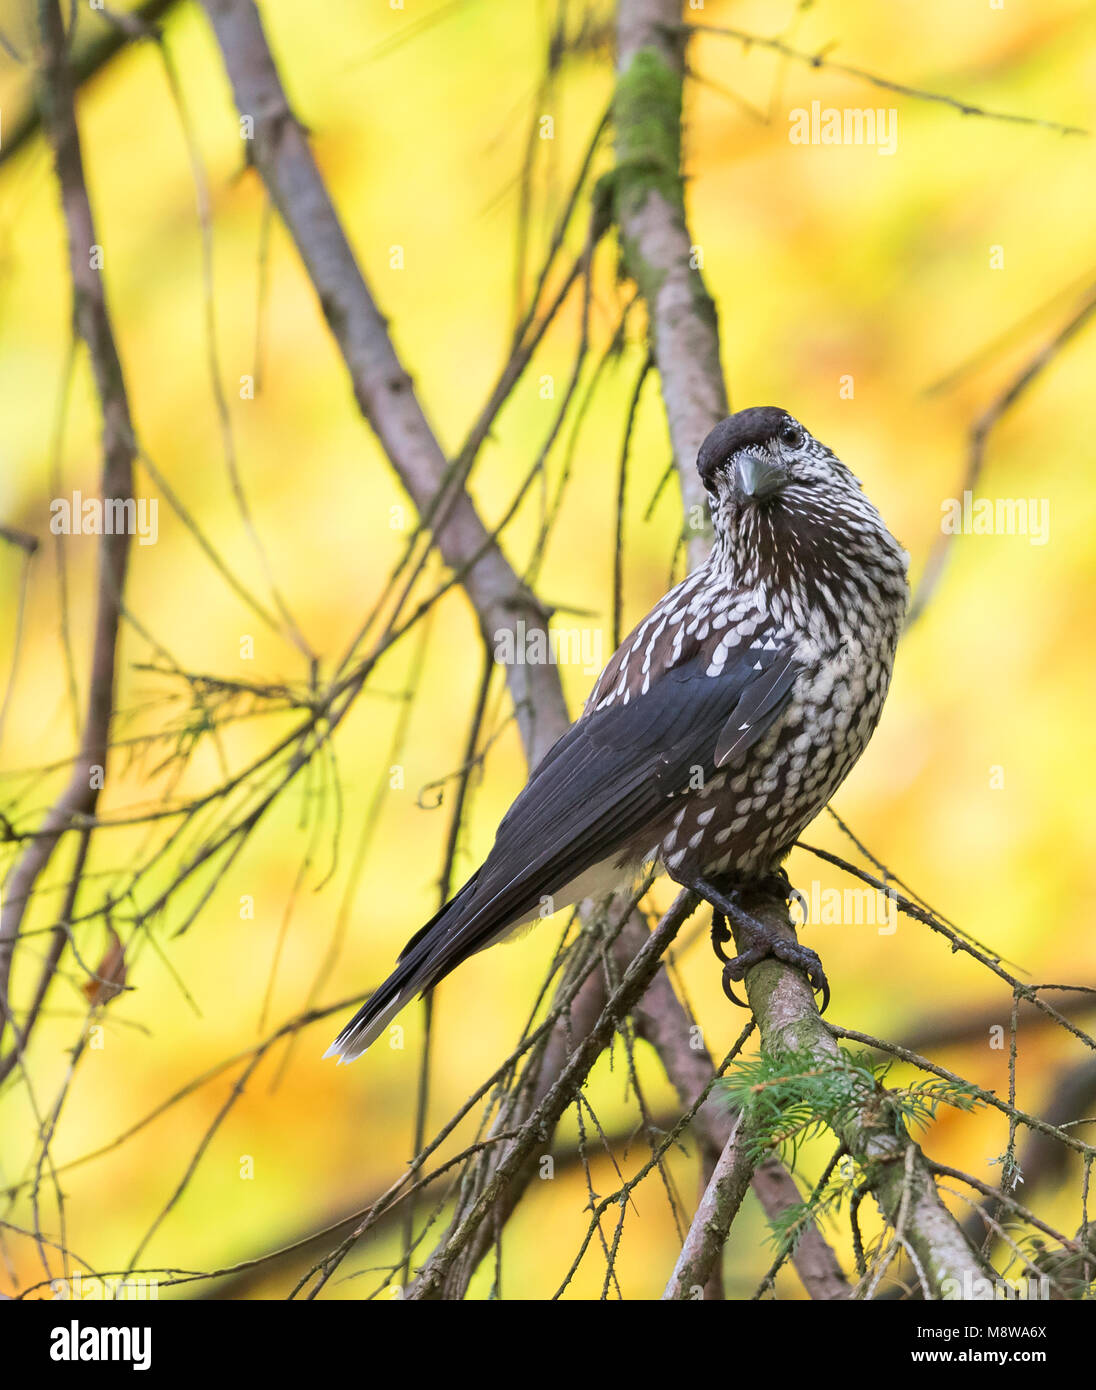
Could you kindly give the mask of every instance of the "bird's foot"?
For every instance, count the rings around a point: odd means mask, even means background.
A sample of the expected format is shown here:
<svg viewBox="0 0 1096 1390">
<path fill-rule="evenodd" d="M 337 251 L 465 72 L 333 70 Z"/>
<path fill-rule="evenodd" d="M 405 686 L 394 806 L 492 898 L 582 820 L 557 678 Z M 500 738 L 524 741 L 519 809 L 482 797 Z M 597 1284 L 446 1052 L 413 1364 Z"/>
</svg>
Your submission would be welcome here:
<svg viewBox="0 0 1096 1390">
<path fill-rule="evenodd" d="M 770 896 L 779 901 L 788 902 L 796 891 L 792 888 L 787 872 L 782 868 L 778 867 L 762 878 L 756 881 L 754 885 L 758 893 L 766 896 Z"/>
<path fill-rule="evenodd" d="M 808 904 L 802 893 L 791 885 L 787 872 L 782 868 L 777 868 L 754 885 L 759 893 L 790 905 L 795 904 L 802 914 L 800 925 L 808 920 L 809 912 Z"/>
<path fill-rule="evenodd" d="M 743 979 L 747 970 L 770 955 L 802 970 L 806 976 L 814 991 L 823 995 L 819 1012 L 824 1013 L 830 1001 L 830 987 L 819 956 L 814 950 L 799 943 L 777 935 L 758 922 L 756 931 L 752 926 L 747 928 L 751 935 L 750 946 L 724 966 L 724 975 L 735 981 Z"/>
<path fill-rule="evenodd" d="M 742 976 L 734 976 L 729 973 L 736 958 L 729 957 L 724 948 L 725 944 L 731 940 L 731 933 L 728 927 L 726 916 L 713 906 L 711 937 L 713 950 L 718 959 L 723 962 L 722 987 L 727 998 L 736 1005 L 743 1008 L 750 1007 L 747 1002 L 738 998 L 731 987 L 731 979 L 740 979 Z"/>
<path fill-rule="evenodd" d="M 731 982 L 742 981 L 748 969 L 763 959 L 772 956 L 802 970 L 814 990 L 823 996 L 819 1012 L 824 1013 L 830 1001 L 830 987 L 818 954 L 798 941 L 788 941 L 741 907 L 741 890 L 721 891 L 707 880 L 699 878 L 691 887 L 712 905 L 713 913 L 711 936 L 713 949 L 723 963 L 722 986 L 727 997 L 739 1006 L 747 1007 L 732 991 Z M 746 949 L 733 958 L 727 955 L 723 945 L 731 938 L 727 919 L 732 919 L 748 935 L 749 943 Z M 785 901 L 793 892 L 786 876 L 781 874 L 787 894 L 778 889 Z"/>
</svg>

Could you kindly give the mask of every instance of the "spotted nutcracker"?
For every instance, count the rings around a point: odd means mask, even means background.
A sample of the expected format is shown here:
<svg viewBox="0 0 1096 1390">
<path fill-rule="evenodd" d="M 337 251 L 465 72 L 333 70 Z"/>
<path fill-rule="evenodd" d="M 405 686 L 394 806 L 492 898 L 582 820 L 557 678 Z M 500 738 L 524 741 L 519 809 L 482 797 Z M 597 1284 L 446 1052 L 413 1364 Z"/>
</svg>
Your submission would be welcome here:
<svg viewBox="0 0 1096 1390">
<path fill-rule="evenodd" d="M 908 597 L 907 557 L 845 464 L 781 408 L 744 409 L 716 426 L 699 449 L 698 468 L 710 501 L 715 538 L 709 559 L 665 596 L 624 641 L 603 671 L 580 717 L 546 754 L 499 825 L 493 849 L 467 884 L 407 943 L 396 967 L 324 1054 L 348 1062 L 358 1057 L 414 995 L 435 985 L 465 959 L 540 915 L 545 899 L 560 908 L 634 883 L 643 865 L 655 864 L 737 924 L 747 948 L 725 966 L 725 979 L 741 979 L 748 967 L 770 953 L 804 969 L 815 988 L 829 993 L 817 954 L 800 944 L 775 937 L 740 905 L 746 891 L 773 880 L 794 841 L 832 796 L 863 751 L 880 717 Z"/>
</svg>

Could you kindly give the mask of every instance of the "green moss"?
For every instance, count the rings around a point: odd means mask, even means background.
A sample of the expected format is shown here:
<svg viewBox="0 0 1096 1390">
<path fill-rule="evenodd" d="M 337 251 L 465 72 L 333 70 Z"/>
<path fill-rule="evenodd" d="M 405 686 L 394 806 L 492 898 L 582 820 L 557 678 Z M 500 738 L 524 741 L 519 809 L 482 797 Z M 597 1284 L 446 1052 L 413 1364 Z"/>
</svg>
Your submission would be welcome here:
<svg viewBox="0 0 1096 1390">
<path fill-rule="evenodd" d="M 680 144 L 682 85 L 680 75 L 669 68 L 654 49 L 641 49 L 635 55 L 630 66 L 618 79 L 614 102 L 614 117 L 617 136 L 616 188 L 618 207 L 621 199 L 640 196 L 654 188 L 670 202 L 681 203 Z"/>
<path fill-rule="evenodd" d="M 614 120 L 616 132 L 616 166 L 609 177 L 617 225 L 621 226 L 652 192 L 657 194 L 684 213 L 680 158 L 682 80 L 653 49 L 639 49 L 627 70 L 619 76 L 614 99 Z M 637 247 L 628 237 L 621 243 L 627 270 L 636 280 L 649 302 L 657 290 L 661 274 L 644 264 Z"/>
</svg>

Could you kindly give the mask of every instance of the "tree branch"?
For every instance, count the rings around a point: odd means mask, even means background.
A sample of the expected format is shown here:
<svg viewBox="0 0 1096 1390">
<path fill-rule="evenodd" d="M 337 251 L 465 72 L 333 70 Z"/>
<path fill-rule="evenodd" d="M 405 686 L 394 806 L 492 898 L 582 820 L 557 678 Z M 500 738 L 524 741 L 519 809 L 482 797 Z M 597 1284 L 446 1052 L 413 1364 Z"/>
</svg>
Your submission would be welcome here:
<svg viewBox="0 0 1096 1390">
<path fill-rule="evenodd" d="M 931 1167 L 886 1100 L 885 1094 L 858 1108 L 855 1118 L 834 1128 L 850 1155 L 864 1167 L 870 1187 L 886 1220 L 897 1230 L 901 1216 L 901 1233 L 925 1273 L 932 1295 L 939 1296 L 944 1280 L 978 1279 L 982 1270 L 959 1225 L 938 1196 Z M 839 1059 L 839 1047 L 819 1015 L 809 983 L 800 971 L 770 957 L 751 968 L 746 975 L 747 996 L 761 1032 L 763 1051 L 774 1058 L 812 1056 L 825 1068 Z M 752 913 L 786 940 L 796 940 L 785 909 L 769 900 L 756 900 L 751 906 Z"/>
<path fill-rule="evenodd" d="M 98 241 L 87 190 L 74 104 L 74 83 L 66 52 L 66 36 L 58 0 L 40 0 L 43 49 L 39 95 L 42 123 L 51 147 L 67 229 L 75 330 L 87 345 L 102 415 L 102 499 L 132 497 L 134 438 L 126 390 L 99 269 L 93 268 Z M 16 943 L 31 894 L 64 832 L 72 826 L 74 818 L 92 816 L 96 806 L 106 766 L 114 704 L 118 631 L 130 541 L 124 529 L 101 537 L 90 680 L 81 746 L 69 782 L 11 873 L 0 918 L 0 1038 L 8 1021 L 12 1023 L 16 1043 L 0 1063 L 0 1080 L 9 1073 L 21 1054 L 34 1016 L 28 1018 L 22 1031 L 15 1021 L 9 998 L 10 976 Z M 68 937 L 64 921 L 53 932 L 35 1002 L 39 1006 Z M 81 865 L 87 848 L 85 839 L 79 861 Z M 75 897 L 78 875 L 69 895 Z"/>
<path fill-rule="evenodd" d="M 989 436 L 1000 421 L 1076 334 L 1082 330 L 1096 312 L 1096 287 L 1090 287 L 1079 306 L 1061 329 L 1026 362 L 1020 371 L 978 417 L 970 429 L 966 467 L 959 486 L 959 497 L 974 490 L 982 473 Z M 921 617 L 937 589 L 955 536 L 942 530 L 936 537 L 911 604 L 905 627 L 906 632 Z"/>
<path fill-rule="evenodd" d="M 826 45 L 821 51 L 811 53 L 796 49 L 780 38 L 759 35 L 736 28 L 702 23 L 680 25 L 677 30 L 686 34 L 705 33 L 738 39 L 747 50 L 756 47 L 767 49 L 789 59 L 816 69 L 826 69 L 867 83 L 876 87 L 914 100 L 945 105 L 964 116 L 972 116 L 999 122 L 1040 127 L 1062 135 L 1088 135 L 1087 129 L 1039 117 L 990 110 L 969 101 L 905 84 L 858 67 L 833 60 L 826 55 L 833 44 Z"/>
<path fill-rule="evenodd" d="M 662 965 L 662 955 L 696 905 L 691 893 L 681 893 L 633 960 L 599 1016 L 596 1025 L 570 1054 L 564 1068 L 523 1126 L 520 1136 L 514 1139 L 479 1196 L 445 1244 L 429 1258 L 409 1298 L 431 1298 L 451 1266 L 467 1246 L 496 1201 L 534 1149 L 539 1136 L 554 1127 L 571 1102 L 603 1048 L 642 995 Z"/>
<path fill-rule="evenodd" d="M 697 267 L 698 259 L 686 222 L 681 162 L 682 97 L 685 36 L 679 30 L 680 0 L 620 0 L 617 21 L 617 77 L 614 107 L 616 166 L 611 176 L 615 220 L 619 228 L 624 268 L 637 284 L 648 306 L 652 352 L 658 369 L 689 534 L 691 562 L 696 563 L 706 555 L 708 517 L 703 487 L 694 464 L 705 435 L 729 412 L 721 365 L 716 308 Z"/>
<path fill-rule="evenodd" d="M 690 1107 L 711 1081 L 715 1071 L 708 1049 L 698 1042 L 695 1030 L 665 972 L 660 972 L 633 1011 L 638 1034 L 654 1048 L 683 1105 Z M 849 1284 L 836 1256 L 813 1220 L 804 1230 L 791 1259 L 809 1296 L 817 1301 L 848 1297 Z M 691 1125 L 700 1147 L 702 1181 L 709 1181 L 734 1129 L 735 1113 L 722 1096 L 710 1093 L 701 1105 Z M 801 1205 L 801 1196 L 791 1175 L 777 1157 L 769 1157 L 754 1168 L 750 1184 L 767 1217 L 772 1220 L 791 1207 Z M 630 923 L 622 935 L 622 943 L 631 948 L 627 933 L 632 930 Z"/>
<path fill-rule="evenodd" d="M 545 627 L 545 611 L 521 583 L 482 524 L 467 494 L 459 487 L 429 425 L 346 238 L 302 130 L 289 106 L 252 0 L 203 0 L 222 51 L 240 113 L 254 119 L 254 161 L 297 246 L 348 368 L 358 402 L 421 514 L 435 516 L 435 539 L 448 565 L 461 570 L 477 555 L 463 582 L 486 639 L 523 617 L 527 631 Z M 534 765 L 566 725 L 567 715 L 555 666 L 512 664 L 506 670 L 530 765 Z M 569 1048 L 560 1045 L 584 1046 L 588 1035 L 561 1022 L 543 1060 L 530 1101 L 538 1106 L 545 1089 L 555 1083 Z M 478 1237 L 446 1273 L 445 1296 L 458 1296 L 491 1240 Z M 514 1170 L 513 1183 L 485 1231 L 507 1216 L 525 1185 L 520 1171 Z M 696 495 L 699 485 L 692 464 L 696 445 L 682 444 L 682 482 Z M 650 935 L 638 917 L 628 926 L 629 962 Z M 696 421 L 687 405 L 679 414 L 683 427 L 702 438 L 710 425 Z M 691 373 L 669 364 L 675 385 L 691 379 Z M 667 351 L 679 339 L 667 330 Z M 449 502 L 439 509 L 438 498 L 448 490 Z M 663 312 L 673 314 L 673 304 L 663 298 Z M 498 1161 L 493 1153 L 485 1161 L 493 1167 Z M 725 412 L 717 405 L 715 419 Z"/>
<path fill-rule="evenodd" d="M 150 35 L 156 26 L 177 4 L 179 0 L 145 0 L 132 10 L 115 16 L 88 42 L 79 46 L 70 63 L 71 82 L 74 89 L 92 78 L 127 46 Z M 6 122 L 0 152 L 0 164 L 10 159 L 36 135 L 43 124 L 40 104 L 30 106 L 12 121 Z"/>
<path fill-rule="evenodd" d="M 702 1292 L 720 1258 L 731 1225 L 749 1186 L 754 1165 L 748 1142 L 744 1142 L 742 1114 L 734 1116 L 730 1134 L 703 1193 L 670 1280 L 662 1296 L 664 1300 L 686 1300 L 694 1298 L 698 1290 Z"/>
<path fill-rule="evenodd" d="M 231 81 L 239 112 L 254 121 L 253 160 L 297 247 L 347 367 L 357 403 L 421 515 L 434 513 L 434 538 L 445 563 L 457 571 L 475 556 L 462 581 L 490 650 L 498 633 L 524 622 L 526 632 L 547 631 L 547 612 L 520 580 L 486 529 L 462 486 L 451 477 L 449 465 L 417 397 L 411 378 L 398 358 L 382 316 L 350 246 L 302 128 L 290 106 L 275 65 L 257 9 L 251 0 L 203 0 Z M 505 670 L 530 766 L 535 764 L 569 722 L 557 674 L 551 665 L 513 662 Z"/>
</svg>

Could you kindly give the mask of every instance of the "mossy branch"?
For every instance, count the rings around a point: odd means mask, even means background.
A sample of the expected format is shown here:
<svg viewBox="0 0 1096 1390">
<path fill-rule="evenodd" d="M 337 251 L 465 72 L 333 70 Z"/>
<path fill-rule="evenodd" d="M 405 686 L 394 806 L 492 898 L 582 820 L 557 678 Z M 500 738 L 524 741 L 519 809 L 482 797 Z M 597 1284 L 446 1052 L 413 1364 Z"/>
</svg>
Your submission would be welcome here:
<svg viewBox="0 0 1096 1390">
<path fill-rule="evenodd" d="M 689 233 L 685 208 L 681 142 L 684 67 L 682 37 L 673 31 L 681 16 L 675 0 L 621 0 L 618 11 L 617 78 L 614 100 L 615 166 L 608 179 L 613 217 L 619 232 L 623 272 L 634 280 L 648 308 L 651 349 L 658 371 L 683 501 L 691 562 L 695 564 L 705 556 L 710 539 L 704 493 L 694 465 L 699 446 L 712 427 L 729 412 L 721 366 L 716 308 L 701 275 L 703 250 Z"/>
<path fill-rule="evenodd" d="M 968 1281 L 982 1279 L 984 1268 L 937 1192 L 932 1167 L 909 1133 L 909 1123 L 931 1117 L 936 1105 L 946 1102 L 969 1108 L 976 1098 L 957 1087 L 942 1093 L 885 1090 L 876 1071 L 860 1059 L 842 1052 L 819 1015 L 809 983 L 801 972 L 771 957 L 750 968 L 745 981 L 748 998 L 761 1034 L 765 1083 L 754 1092 L 755 1132 L 776 1134 L 776 1126 L 785 1123 L 784 1139 L 791 1143 L 821 1124 L 832 1130 L 861 1172 L 886 1221 L 897 1231 L 926 1284 L 926 1297 L 938 1298 Z M 761 899 L 750 906 L 751 912 L 779 935 L 794 941 L 794 933 L 783 906 Z M 781 1119 L 781 1097 L 787 1106 Z"/>
</svg>

